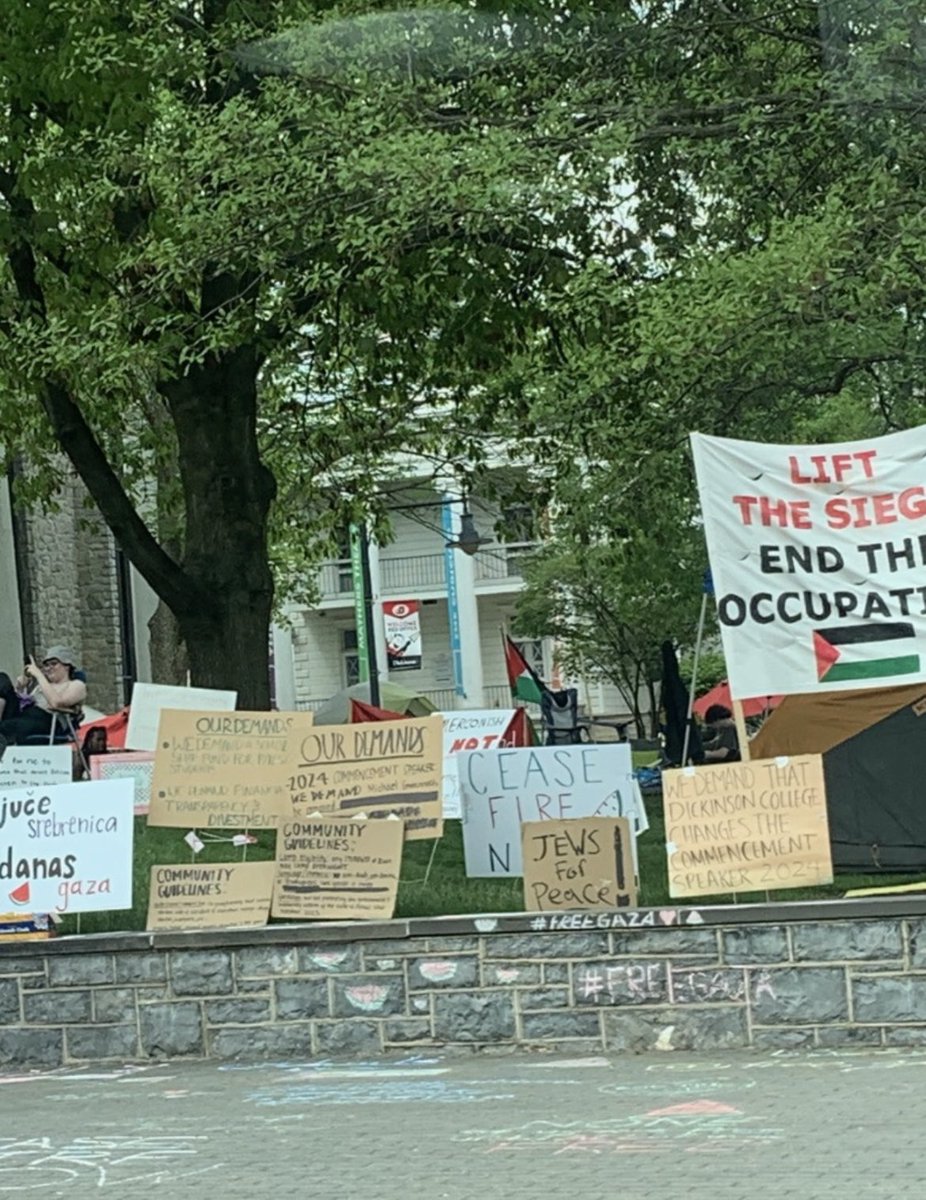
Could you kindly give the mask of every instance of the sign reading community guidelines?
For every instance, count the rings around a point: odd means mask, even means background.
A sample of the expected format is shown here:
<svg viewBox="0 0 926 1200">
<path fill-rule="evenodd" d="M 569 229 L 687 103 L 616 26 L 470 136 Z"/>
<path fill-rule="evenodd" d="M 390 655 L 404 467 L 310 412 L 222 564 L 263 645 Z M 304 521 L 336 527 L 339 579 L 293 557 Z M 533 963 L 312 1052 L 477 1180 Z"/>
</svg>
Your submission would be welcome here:
<svg viewBox="0 0 926 1200">
<path fill-rule="evenodd" d="M 691 434 L 692 445 L 731 692 L 735 698 L 849 689 L 926 681 L 926 426 L 876 439 L 818 446 L 770 445 Z"/>
</svg>

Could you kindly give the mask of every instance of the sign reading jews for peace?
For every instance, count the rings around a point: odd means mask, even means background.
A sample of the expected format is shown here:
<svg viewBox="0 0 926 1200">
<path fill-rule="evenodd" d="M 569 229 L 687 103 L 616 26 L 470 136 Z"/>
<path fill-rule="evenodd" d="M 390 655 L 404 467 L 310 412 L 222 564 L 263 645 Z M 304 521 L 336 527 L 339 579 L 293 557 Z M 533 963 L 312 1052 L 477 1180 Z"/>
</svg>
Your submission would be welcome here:
<svg viewBox="0 0 926 1200">
<path fill-rule="evenodd" d="M 629 817 L 636 836 L 648 827 L 641 796 L 633 778 L 630 748 L 625 743 L 474 751 L 457 755 L 463 803 L 463 833 L 466 874 L 470 877 L 498 877 L 522 875 L 521 824 L 525 821 L 559 821 L 569 818 L 598 816 Z"/>
<path fill-rule="evenodd" d="M 379 817 L 394 815 L 404 822 L 407 840 L 439 837 L 442 831 L 442 721 L 438 714 L 425 718 L 342 725 L 318 726 L 304 734 L 294 749 L 287 786 L 289 794 L 282 813 L 285 818 L 310 816 L 318 812 Z"/>
<path fill-rule="evenodd" d="M 692 434 L 692 443 L 724 651 L 734 698 L 861 688 L 926 681 L 926 426 L 877 439 L 812 447 L 761 444 Z"/>
<path fill-rule="evenodd" d="M 265 925 L 269 914 L 275 871 L 274 862 L 233 862 L 217 864 L 188 864 L 156 865 L 151 868 L 147 930 L 227 928 Z"/>
<path fill-rule="evenodd" d="M 129 779 L 108 782 L 67 784 L 44 788 L 10 790 L 0 794 L 0 911 L 71 913 L 132 908 L 133 819 L 134 787 Z"/>
<path fill-rule="evenodd" d="M 149 825 L 191 828 L 275 828 L 282 803 L 286 800 L 293 757 L 313 723 L 312 713 L 278 712 L 202 712 L 164 709 L 161 713 L 153 773 L 148 821 Z"/>
<path fill-rule="evenodd" d="M 681 897 L 818 886 L 833 881 L 822 758 L 819 754 L 663 771 L 662 779 L 670 896 Z"/>
<path fill-rule="evenodd" d="M 627 818 L 591 818 L 556 821 L 525 822 L 521 827 L 525 906 L 527 911 L 608 910 L 637 905 L 633 858 L 633 834 Z"/>
<path fill-rule="evenodd" d="M 391 918 L 395 907 L 404 836 L 402 822 L 393 818 L 378 820 L 317 816 L 283 821 L 277 835 L 277 870 L 272 909 L 274 917 L 307 920 L 333 920 Z"/>
</svg>

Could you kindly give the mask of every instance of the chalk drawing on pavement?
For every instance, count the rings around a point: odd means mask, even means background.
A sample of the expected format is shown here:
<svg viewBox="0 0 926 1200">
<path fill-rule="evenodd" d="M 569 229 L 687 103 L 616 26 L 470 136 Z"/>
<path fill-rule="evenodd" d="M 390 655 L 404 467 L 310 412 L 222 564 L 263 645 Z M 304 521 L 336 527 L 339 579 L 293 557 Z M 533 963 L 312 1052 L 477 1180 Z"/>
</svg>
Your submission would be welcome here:
<svg viewBox="0 0 926 1200">
<path fill-rule="evenodd" d="M 57 1190 L 69 1183 L 82 1181 L 98 1188 L 121 1187 L 142 1181 L 160 1183 L 220 1169 L 224 1164 L 217 1163 L 201 1166 L 193 1162 L 209 1138 L 205 1136 L 126 1136 L 81 1137 L 66 1139 L 47 1137 L 19 1138 L 0 1138 L 0 1192 L 37 1191 Z"/>
</svg>

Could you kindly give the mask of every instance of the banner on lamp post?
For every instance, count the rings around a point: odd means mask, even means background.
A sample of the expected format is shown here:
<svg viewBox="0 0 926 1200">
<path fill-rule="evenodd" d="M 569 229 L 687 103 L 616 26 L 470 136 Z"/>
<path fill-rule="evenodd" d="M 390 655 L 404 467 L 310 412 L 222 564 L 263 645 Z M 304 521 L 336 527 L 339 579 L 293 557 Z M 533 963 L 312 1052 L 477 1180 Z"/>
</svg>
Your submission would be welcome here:
<svg viewBox="0 0 926 1200">
<path fill-rule="evenodd" d="M 359 525 L 351 523 L 349 530 L 350 558 L 352 586 L 354 601 L 358 666 L 358 682 L 367 682 L 369 678 L 369 652 L 365 608 L 366 602 L 362 561 L 362 540 L 367 534 Z"/>
<path fill-rule="evenodd" d="M 390 672 L 402 670 L 420 670 L 422 665 L 422 648 L 420 622 L 420 605 L 418 601 L 410 600 L 382 601 L 388 664 Z"/>
</svg>

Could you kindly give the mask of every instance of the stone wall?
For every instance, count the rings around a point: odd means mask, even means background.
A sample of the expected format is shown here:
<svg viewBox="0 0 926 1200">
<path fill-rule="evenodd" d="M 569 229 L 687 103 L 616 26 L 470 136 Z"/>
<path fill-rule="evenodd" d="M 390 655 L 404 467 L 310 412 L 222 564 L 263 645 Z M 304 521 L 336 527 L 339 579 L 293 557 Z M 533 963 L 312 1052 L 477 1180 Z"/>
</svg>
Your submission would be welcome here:
<svg viewBox="0 0 926 1200">
<path fill-rule="evenodd" d="M 666 909 L 542 918 L 523 914 L 348 925 L 276 926 L 254 931 L 77 937 L 44 943 L 0 946 L 0 1064 L 47 1066 L 111 1059 L 371 1054 L 414 1047 L 513 1047 L 622 1052 L 865 1045 L 926 1045 L 926 899 L 897 901 L 791 904 L 749 909 Z"/>
<path fill-rule="evenodd" d="M 23 617 L 29 652 L 42 653 L 50 644 L 63 643 L 75 648 L 88 675 L 88 702 L 96 708 L 110 713 L 122 705 L 121 656 L 118 586 L 113 539 L 93 508 L 87 507 L 85 488 L 74 476 L 67 476 L 58 498 L 58 511 L 49 513 L 33 511 L 16 515 L 22 556 L 24 560 Z M 3 667 L 15 673 L 20 665 L 14 662 Z"/>
</svg>

